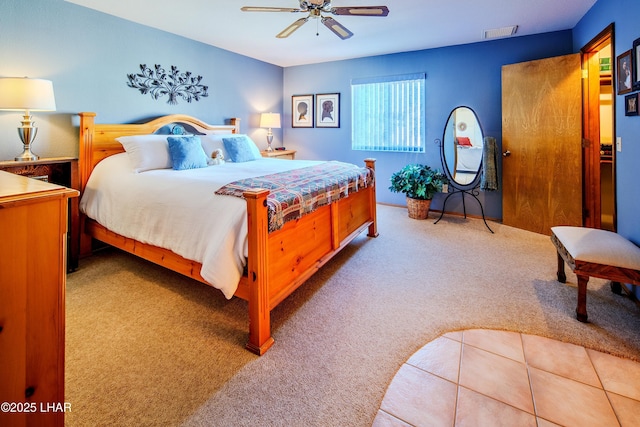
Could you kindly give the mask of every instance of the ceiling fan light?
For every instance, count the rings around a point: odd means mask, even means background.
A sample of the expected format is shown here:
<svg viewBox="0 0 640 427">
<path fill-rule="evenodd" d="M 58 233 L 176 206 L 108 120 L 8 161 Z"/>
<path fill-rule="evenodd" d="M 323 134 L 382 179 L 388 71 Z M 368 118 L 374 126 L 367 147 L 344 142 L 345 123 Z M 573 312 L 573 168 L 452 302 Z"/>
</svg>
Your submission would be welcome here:
<svg viewBox="0 0 640 427">
<path fill-rule="evenodd" d="M 484 39 L 491 39 L 512 36 L 517 32 L 518 26 L 514 25 L 512 26 L 503 27 L 495 29 L 485 30 L 484 29 L 483 36 Z"/>
</svg>

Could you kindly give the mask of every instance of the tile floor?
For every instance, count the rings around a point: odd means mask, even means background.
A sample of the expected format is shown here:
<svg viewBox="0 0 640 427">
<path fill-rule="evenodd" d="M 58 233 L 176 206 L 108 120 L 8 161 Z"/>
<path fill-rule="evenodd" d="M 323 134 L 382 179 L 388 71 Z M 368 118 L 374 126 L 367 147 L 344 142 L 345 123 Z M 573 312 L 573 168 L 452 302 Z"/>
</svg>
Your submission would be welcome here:
<svg viewBox="0 0 640 427">
<path fill-rule="evenodd" d="M 640 426 L 640 364 L 582 347 L 541 337 L 512 332 L 476 329 L 448 333 L 427 344 L 403 365 L 390 384 L 374 422 L 373 427 L 402 426 L 471 426 L 475 427 L 490 426 L 538 426 L 542 427 L 561 426 Z"/>
</svg>

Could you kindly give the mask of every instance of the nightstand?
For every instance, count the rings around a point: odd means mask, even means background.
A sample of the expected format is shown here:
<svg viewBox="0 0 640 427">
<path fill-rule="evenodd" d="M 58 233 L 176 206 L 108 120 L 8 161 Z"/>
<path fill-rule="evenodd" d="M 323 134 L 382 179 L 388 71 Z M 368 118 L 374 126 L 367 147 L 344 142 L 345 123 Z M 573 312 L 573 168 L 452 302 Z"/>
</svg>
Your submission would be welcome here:
<svg viewBox="0 0 640 427">
<path fill-rule="evenodd" d="M 79 191 L 79 177 L 78 162 L 76 158 L 68 157 L 56 157 L 54 158 L 43 158 L 33 161 L 0 161 L 0 170 L 56 184 L 65 186 Z M 67 267 L 68 271 L 72 271 L 76 270 L 78 266 L 80 233 L 79 222 L 79 197 L 70 198 L 69 205 L 69 228 L 67 250 Z"/>
<path fill-rule="evenodd" d="M 292 160 L 296 159 L 295 158 L 296 150 L 274 150 L 272 151 L 261 151 L 261 154 L 263 157 L 274 158 Z"/>
</svg>

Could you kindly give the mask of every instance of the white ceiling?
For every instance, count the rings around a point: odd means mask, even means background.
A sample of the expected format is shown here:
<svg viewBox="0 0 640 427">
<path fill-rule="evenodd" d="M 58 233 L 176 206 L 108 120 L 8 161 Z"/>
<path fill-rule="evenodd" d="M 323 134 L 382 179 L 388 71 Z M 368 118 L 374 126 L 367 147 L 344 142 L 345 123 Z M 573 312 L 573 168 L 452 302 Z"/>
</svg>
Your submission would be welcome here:
<svg viewBox="0 0 640 427">
<path fill-rule="evenodd" d="M 316 19 L 312 19 L 286 39 L 276 39 L 276 35 L 294 21 L 307 15 L 303 13 L 241 12 L 241 6 L 262 6 L 295 8 L 300 5 L 297 0 L 65 0 L 70 2 L 178 35 L 283 67 L 464 44 L 484 41 L 484 31 L 514 25 L 519 26 L 515 37 L 561 30 L 572 29 L 597 0 L 333 0 L 332 6 L 388 6 L 390 12 L 387 17 L 331 16 L 355 34 L 350 39 L 341 40 Z"/>
</svg>

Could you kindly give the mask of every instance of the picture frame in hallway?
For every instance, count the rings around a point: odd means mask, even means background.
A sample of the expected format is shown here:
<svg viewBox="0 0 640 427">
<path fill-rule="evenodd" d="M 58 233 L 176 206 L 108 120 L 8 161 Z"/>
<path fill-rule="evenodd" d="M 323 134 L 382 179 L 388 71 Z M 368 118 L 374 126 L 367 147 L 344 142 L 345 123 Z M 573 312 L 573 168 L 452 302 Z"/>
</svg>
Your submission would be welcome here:
<svg viewBox="0 0 640 427">
<path fill-rule="evenodd" d="M 616 71 L 617 77 L 616 82 L 618 90 L 617 91 L 618 95 L 625 94 L 631 92 L 633 85 L 632 79 L 633 73 L 632 54 L 632 50 L 630 49 L 617 57 L 617 67 Z"/>
<path fill-rule="evenodd" d="M 633 90 L 640 90 L 640 37 L 633 41 L 632 56 L 632 76 L 633 76 L 632 80 Z"/>
<path fill-rule="evenodd" d="M 638 102 L 639 100 L 638 93 L 636 93 L 629 95 L 625 96 L 625 116 L 636 116 L 639 114 L 638 109 Z"/>
<path fill-rule="evenodd" d="M 316 94 L 316 128 L 340 128 L 340 93 L 328 93 L 326 94 Z"/>
<path fill-rule="evenodd" d="M 312 128 L 314 125 L 314 97 L 313 93 L 308 95 L 296 95 L 292 96 L 292 128 Z"/>
</svg>

